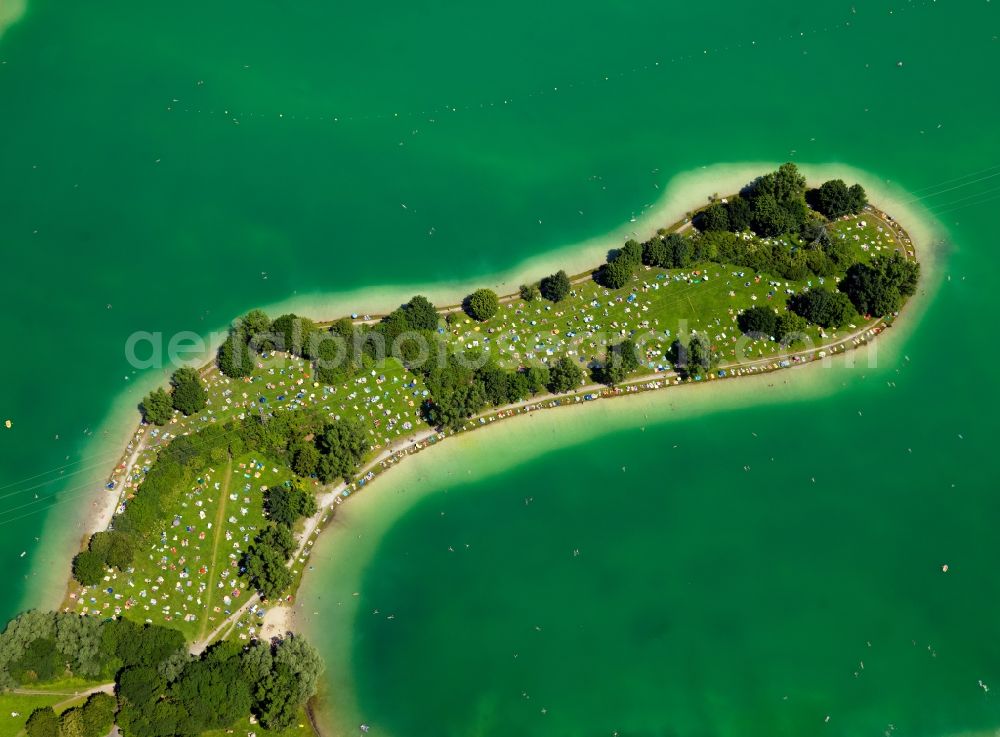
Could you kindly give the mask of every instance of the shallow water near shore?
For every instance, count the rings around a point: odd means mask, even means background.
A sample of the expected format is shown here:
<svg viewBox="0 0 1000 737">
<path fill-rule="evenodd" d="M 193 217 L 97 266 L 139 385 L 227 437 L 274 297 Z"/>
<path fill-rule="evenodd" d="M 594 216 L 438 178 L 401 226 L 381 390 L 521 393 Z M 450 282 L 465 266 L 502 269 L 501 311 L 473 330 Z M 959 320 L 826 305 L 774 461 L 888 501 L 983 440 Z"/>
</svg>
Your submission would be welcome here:
<svg viewBox="0 0 1000 737">
<path fill-rule="evenodd" d="M 931 298 L 892 334 L 876 370 L 814 369 L 769 392 L 748 382 L 557 412 L 481 433 L 412 459 L 349 504 L 319 546 L 300 612 L 331 663 L 326 720 L 332 734 L 354 734 L 362 720 L 384 735 L 775 735 L 885 733 L 942 735 L 1000 727 L 994 527 L 997 513 L 990 450 L 998 402 L 989 370 L 999 356 L 989 336 L 998 290 L 992 231 L 1000 152 L 994 127 L 998 102 L 981 85 L 997 71 L 997 9 L 990 3 L 874 2 L 814 7 L 789 2 L 692 4 L 507 4 L 502 11 L 450 2 L 436 6 L 233 3 L 106 3 L 98 7 L 34 0 L 0 40 L 0 234 L 6 265 L 4 328 L 10 353 L 3 363 L 0 441 L 0 554 L 8 573 L 2 613 L 54 600 L 79 536 L 77 527 L 135 421 L 134 403 L 167 372 L 133 370 L 123 359 L 123 342 L 134 330 L 210 333 L 250 307 L 278 304 L 328 317 L 346 308 L 380 310 L 427 283 L 441 299 L 484 278 L 509 287 L 558 265 L 585 266 L 607 246 L 667 215 L 665 190 L 698 201 L 697 180 L 724 190 L 746 165 L 702 170 L 720 162 L 784 161 L 855 166 L 876 194 L 915 201 L 894 216 L 940 214 L 945 241 Z"/>
</svg>

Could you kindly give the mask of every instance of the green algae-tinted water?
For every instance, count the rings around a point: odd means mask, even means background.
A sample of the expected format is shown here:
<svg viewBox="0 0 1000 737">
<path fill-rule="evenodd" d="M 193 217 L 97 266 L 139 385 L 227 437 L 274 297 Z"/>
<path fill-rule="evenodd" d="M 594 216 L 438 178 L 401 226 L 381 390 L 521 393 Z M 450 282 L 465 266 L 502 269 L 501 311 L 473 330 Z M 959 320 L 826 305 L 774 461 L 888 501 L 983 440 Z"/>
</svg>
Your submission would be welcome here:
<svg viewBox="0 0 1000 737">
<path fill-rule="evenodd" d="M 892 362 L 825 399 L 707 414 L 583 442 L 520 465 L 513 449 L 510 470 L 412 509 L 364 564 L 363 602 L 391 601 L 396 620 L 361 617 L 320 636 L 329 655 L 350 652 L 351 703 L 333 718 L 353 730 L 362 717 L 387 734 L 789 734 L 882 732 L 891 723 L 912 735 L 1000 727 L 993 689 L 997 674 L 991 444 L 997 406 L 989 332 L 998 284 L 990 215 L 998 185 L 997 100 L 988 83 L 998 71 L 997 9 L 988 2 L 728 3 L 507 3 L 501 9 L 451 1 L 434 5 L 230 2 L 64 3 L 36 0 L 0 40 L 0 218 L 7 355 L 0 366 L 0 412 L 14 427 L 0 430 L 0 557 L 7 569 L 4 615 L 38 600 L 58 542 L 72 540 L 81 500 L 96 492 L 90 475 L 105 469 L 100 433 L 140 398 L 126 389 L 157 374 L 132 374 L 121 349 L 131 331 L 215 330 L 243 309 L 300 294 L 493 274 L 550 248 L 615 229 L 652 202 L 673 174 L 720 161 L 783 160 L 848 163 L 900 184 L 941 214 L 954 248 L 942 269 L 950 275 Z M 440 510 L 473 546 L 465 559 L 439 554 L 441 540 L 459 536 L 441 523 Z M 315 571 L 315 588 L 338 586 L 338 569 Z M 682 438 L 683 458 L 666 453 Z"/>
</svg>

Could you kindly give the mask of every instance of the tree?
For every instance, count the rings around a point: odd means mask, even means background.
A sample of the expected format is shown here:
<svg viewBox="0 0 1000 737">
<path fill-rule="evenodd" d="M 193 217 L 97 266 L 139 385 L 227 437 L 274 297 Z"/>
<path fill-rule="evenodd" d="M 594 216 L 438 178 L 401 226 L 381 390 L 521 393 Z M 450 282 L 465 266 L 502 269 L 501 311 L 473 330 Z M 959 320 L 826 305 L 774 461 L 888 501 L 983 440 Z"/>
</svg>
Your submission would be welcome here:
<svg viewBox="0 0 1000 737">
<path fill-rule="evenodd" d="M 197 370 L 187 367 L 183 367 L 176 370 L 171 380 L 173 386 L 172 401 L 173 407 L 188 416 L 201 411 L 207 404 L 207 394 Z"/>
<path fill-rule="evenodd" d="M 185 647 L 184 636 L 180 631 L 157 625 L 150 624 L 140 625 L 126 619 L 107 621 L 101 629 L 103 647 L 105 652 L 121 660 L 126 667 L 137 666 L 154 670 L 161 663 L 174 655 Z"/>
<path fill-rule="evenodd" d="M 144 420 L 149 423 L 161 426 L 167 424 L 171 419 L 173 415 L 173 404 L 170 396 L 163 388 L 159 388 L 149 393 L 143 400 L 140 407 Z"/>
<path fill-rule="evenodd" d="M 652 239 L 643 244 L 643 250 L 642 261 L 645 265 L 663 268 L 669 268 L 670 252 L 663 237 L 655 236 Z"/>
<path fill-rule="evenodd" d="M 343 419 L 326 424 L 316 439 L 316 445 L 323 455 L 317 469 L 320 479 L 325 482 L 337 477 L 349 478 L 357 469 L 370 447 L 368 432 L 364 425 L 357 419 Z"/>
<path fill-rule="evenodd" d="M 104 577 L 106 570 L 104 562 L 101 556 L 88 550 L 79 553 L 73 558 L 72 570 L 74 578 L 81 584 L 85 586 L 90 586 L 98 584 Z"/>
<path fill-rule="evenodd" d="M 28 610 L 9 622 L 0 637 L 0 686 L 8 688 L 18 685 L 22 675 L 20 666 L 17 665 L 31 644 L 39 638 L 51 640 L 56 637 L 56 614 L 34 610 Z"/>
<path fill-rule="evenodd" d="M 823 183 L 819 188 L 808 193 L 808 199 L 813 208 L 832 220 L 848 214 L 859 214 L 867 204 L 867 195 L 861 184 L 855 184 L 848 187 L 841 179 L 833 179 Z"/>
<path fill-rule="evenodd" d="M 560 302 L 569 294 L 571 287 L 570 279 L 565 271 L 561 270 L 556 273 L 542 279 L 539 286 L 539 293 L 546 299 L 553 302 Z"/>
<path fill-rule="evenodd" d="M 568 356 L 562 356 L 549 370 L 549 378 L 547 387 L 551 393 L 562 393 L 567 392 L 578 387 L 583 379 L 583 371 Z"/>
<path fill-rule="evenodd" d="M 99 692 L 91 695 L 80 709 L 82 717 L 82 729 L 83 737 L 105 737 L 111 729 L 117 707 L 116 699 L 110 694 Z"/>
<path fill-rule="evenodd" d="M 499 308 L 499 299 L 494 291 L 487 289 L 478 289 L 466 298 L 464 306 L 466 311 L 469 316 L 478 321 L 485 321 L 496 315 Z"/>
<path fill-rule="evenodd" d="M 239 326 L 245 333 L 248 339 L 252 340 L 263 334 L 270 332 L 272 328 L 272 321 L 266 313 L 259 309 L 254 309 L 249 312 L 240 319 Z"/>
<path fill-rule="evenodd" d="M 759 235 L 767 237 L 774 237 L 788 232 L 791 228 L 792 223 L 787 213 L 778 203 L 774 196 L 770 194 L 765 194 L 755 197 L 752 208 L 751 225 L 754 231 Z"/>
<path fill-rule="evenodd" d="M 615 254 L 614 261 L 623 261 L 634 268 L 641 264 L 642 260 L 643 248 L 639 242 L 633 239 L 629 239 L 619 251 Z"/>
<path fill-rule="evenodd" d="M 750 204 L 746 199 L 738 195 L 728 200 L 726 207 L 730 230 L 738 233 L 747 230 L 750 226 L 752 217 L 752 213 Z"/>
<path fill-rule="evenodd" d="M 238 653 L 231 655 L 229 648 L 215 648 L 203 658 L 189 663 L 175 683 L 170 686 L 170 697 L 178 703 L 189 716 L 193 727 L 199 733 L 210 730 L 223 729 L 250 712 L 251 704 L 250 686 L 243 677 Z"/>
<path fill-rule="evenodd" d="M 95 617 L 75 615 L 75 613 L 63 612 L 55 615 L 55 636 L 56 648 L 74 675 L 90 678 L 98 677 L 110 658 L 102 647 L 101 622 Z"/>
<path fill-rule="evenodd" d="M 686 268 L 691 264 L 693 255 L 690 239 L 684 237 L 676 233 L 671 233 L 664 240 L 664 244 L 667 249 L 668 256 L 667 261 L 663 266 L 666 268 Z"/>
<path fill-rule="evenodd" d="M 296 474 L 306 477 L 310 476 L 316 472 L 322 455 L 313 442 L 301 442 L 294 448 L 293 455 L 292 468 Z"/>
<path fill-rule="evenodd" d="M 264 503 L 269 519 L 278 525 L 291 529 L 302 518 L 315 514 L 317 507 L 314 495 L 307 491 L 294 487 L 287 488 L 282 486 L 268 488 L 265 492 Z"/>
<path fill-rule="evenodd" d="M 291 636 L 282 640 L 273 648 L 267 643 L 257 643 L 246 650 L 242 656 L 243 669 L 251 686 L 252 710 L 267 730 L 281 731 L 292 725 L 299 710 L 315 693 L 323 670 L 323 664 L 317 650 L 301 637 Z"/>
<path fill-rule="evenodd" d="M 432 388 L 432 399 L 423 405 L 422 410 L 425 418 L 431 426 L 444 427 L 459 431 L 466 421 L 485 407 L 487 400 L 484 388 L 479 382 L 473 382 L 454 385 L 445 385 L 438 388 Z"/>
<path fill-rule="evenodd" d="M 778 202 L 783 203 L 803 200 L 806 190 L 806 179 L 801 174 L 794 163 L 788 162 L 779 167 L 774 176 L 774 187 L 773 194 Z"/>
<path fill-rule="evenodd" d="M 134 556 L 134 544 L 132 538 L 128 535 L 119 531 L 101 531 L 92 535 L 88 547 L 90 551 L 100 556 L 106 567 L 114 567 L 123 572 L 131 566 Z"/>
<path fill-rule="evenodd" d="M 848 187 L 842 179 L 833 179 L 825 182 L 816 190 L 810 193 L 811 204 L 818 212 L 831 219 L 836 219 L 852 211 L 852 202 Z"/>
<path fill-rule="evenodd" d="M 712 231 L 726 231 L 730 229 L 729 208 L 721 203 L 714 203 L 707 208 L 696 215 L 693 220 L 694 227 L 703 232 Z"/>
<path fill-rule="evenodd" d="M 597 281 L 602 285 L 610 289 L 619 289 L 625 286 L 631 278 L 633 274 L 633 266 L 627 260 L 617 259 L 602 266 L 597 275 Z"/>
<path fill-rule="evenodd" d="M 411 329 L 432 331 L 437 329 L 440 318 L 436 308 L 427 298 L 421 295 L 415 295 L 407 304 L 403 305 L 402 310 Z"/>
<path fill-rule="evenodd" d="M 530 366 L 520 373 L 525 377 L 529 390 L 532 395 L 537 394 L 546 389 L 550 379 L 549 368 Z"/>
<path fill-rule="evenodd" d="M 298 316 L 294 312 L 277 317 L 271 325 L 271 332 L 277 343 L 275 347 L 279 350 L 298 355 L 305 355 L 310 344 L 312 334 L 317 328 L 311 319 Z"/>
<path fill-rule="evenodd" d="M 10 672 L 16 676 L 20 681 L 30 680 L 42 682 L 49 681 L 62 673 L 64 669 L 62 658 L 53 639 L 46 637 L 40 637 L 31 641 L 23 651 L 17 661 L 10 665 Z"/>
<path fill-rule="evenodd" d="M 612 386 L 620 383 L 631 373 L 638 369 L 641 364 L 638 347 L 630 338 L 608 348 L 604 365 L 594 370 L 594 379 L 600 382 Z"/>
<path fill-rule="evenodd" d="M 777 317 L 772 309 L 759 306 L 753 306 L 741 313 L 736 320 L 742 333 L 755 338 L 765 338 L 775 335 L 777 321 Z"/>
<path fill-rule="evenodd" d="M 280 553 L 285 560 L 287 561 L 295 549 L 295 542 L 290 528 L 283 525 L 269 525 L 257 538 L 258 543 L 270 547 Z"/>
<path fill-rule="evenodd" d="M 29 737 L 60 737 L 60 723 L 59 718 L 50 706 L 45 706 L 34 710 L 29 717 L 25 725 L 25 731 Z"/>
<path fill-rule="evenodd" d="M 775 329 L 774 333 L 779 343 L 786 347 L 801 341 L 805 336 L 805 332 L 808 326 L 807 322 L 803 317 L 793 312 L 789 311 L 777 316 Z"/>
<path fill-rule="evenodd" d="M 244 565 L 249 582 L 265 598 L 270 599 L 279 597 L 292 583 L 292 573 L 286 566 L 286 558 L 282 556 L 280 552 L 266 545 L 254 544 L 249 549 L 244 559 Z"/>
<path fill-rule="evenodd" d="M 867 195 L 864 189 L 861 185 L 856 183 L 849 188 L 850 202 L 850 212 L 857 214 L 861 212 L 868 203 Z"/>
<path fill-rule="evenodd" d="M 542 295 L 538 286 L 531 284 L 522 284 L 519 289 L 520 296 L 524 301 L 529 302 L 535 301 L 537 299 Z"/>
<path fill-rule="evenodd" d="M 851 265 L 839 286 L 840 291 L 848 295 L 858 313 L 876 316 L 882 316 L 898 311 L 904 296 L 912 295 L 915 291 L 919 275 L 919 264 L 908 260 L 894 252 L 891 256 L 879 255 L 873 257 L 870 264 L 858 263 Z"/>
<path fill-rule="evenodd" d="M 217 355 L 217 365 L 223 374 L 232 378 L 244 378 L 251 375 L 253 367 L 253 361 L 248 343 L 248 335 L 240 329 L 234 329 L 220 346 Z"/>
<path fill-rule="evenodd" d="M 841 292 L 832 292 L 822 289 L 814 289 L 794 296 L 788 300 L 789 309 L 812 323 L 825 327 L 840 327 L 852 321 L 857 315 L 849 297 Z"/>
<path fill-rule="evenodd" d="M 482 387 L 487 400 L 491 405 L 498 406 L 508 403 L 508 389 L 507 372 L 493 364 L 489 364 L 477 370 L 475 374 L 475 379 Z"/>
<path fill-rule="evenodd" d="M 134 706 L 141 707 L 159 698 L 166 688 L 167 682 L 153 667 L 143 666 L 128 667 L 120 673 L 117 679 L 118 694 L 121 700 Z"/>
<path fill-rule="evenodd" d="M 688 345 L 688 360 L 687 371 L 689 375 L 698 375 L 710 369 L 715 363 L 717 359 L 707 339 L 697 334 L 693 334 Z"/>
</svg>

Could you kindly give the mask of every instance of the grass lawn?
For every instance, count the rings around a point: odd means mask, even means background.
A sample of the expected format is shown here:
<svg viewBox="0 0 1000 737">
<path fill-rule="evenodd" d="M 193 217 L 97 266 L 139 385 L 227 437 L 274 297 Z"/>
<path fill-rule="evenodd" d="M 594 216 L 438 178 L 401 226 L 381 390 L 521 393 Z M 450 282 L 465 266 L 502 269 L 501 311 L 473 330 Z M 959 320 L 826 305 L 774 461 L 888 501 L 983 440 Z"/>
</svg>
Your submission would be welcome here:
<svg viewBox="0 0 1000 737">
<path fill-rule="evenodd" d="M 82 691 L 96 684 L 76 679 L 66 679 L 66 680 L 39 686 L 25 686 L 26 690 L 41 691 L 58 691 L 47 695 L 21 694 L 9 692 L 0 692 L 0 737 L 12 737 L 23 733 L 25 722 L 34 710 L 41 707 L 52 706 L 58 713 L 84 702 L 85 698 L 65 695 L 77 691 Z"/>
<path fill-rule="evenodd" d="M 239 576 L 238 561 L 255 535 L 264 525 L 263 492 L 266 487 L 283 484 L 291 475 L 285 467 L 254 454 L 248 454 L 217 468 L 208 470 L 193 483 L 176 508 L 164 534 L 149 550 L 138 552 L 132 571 L 128 573 L 110 572 L 100 586 L 78 591 L 77 608 L 83 613 L 99 612 L 102 616 L 123 615 L 139 622 L 149 621 L 180 629 L 188 640 L 200 638 L 252 594 Z"/>
</svg>

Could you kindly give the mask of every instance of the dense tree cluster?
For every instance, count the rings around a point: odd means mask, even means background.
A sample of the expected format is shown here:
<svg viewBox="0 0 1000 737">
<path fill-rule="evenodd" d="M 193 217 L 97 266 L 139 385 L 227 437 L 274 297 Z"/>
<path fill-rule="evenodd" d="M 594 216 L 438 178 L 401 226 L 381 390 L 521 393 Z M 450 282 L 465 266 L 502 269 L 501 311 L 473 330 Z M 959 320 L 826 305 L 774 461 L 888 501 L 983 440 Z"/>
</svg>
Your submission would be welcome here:
<svg viewBox="0 0 1000 737">
<path fill-rule="evenodd" d="M 224 730 L 252 713 L 267 730 L 281 731 L 291 726 L 303 705 L 315 692 L 323 667 L 318 652 L 301 637 L 289 637 L 275 643 L 254 642 L 246 646 L 233 641 L 222 641 L 196 658 L 189 654 L 180 631 L 154 625 L 141 625 L 125 619 L 103 620 L 78 614 L 29 611 L 10 621 L 0 637 L 0 686 L 11 687 L 75 676 L 90 679 L 115 679 L 117 697 L 100 691 L 88 697 L 85 702 L 58 715 L 49 707 L 37 709 L 27 719 L 26 732 L 30 737 L 104 737 L 116 722 L 126 737 L 194 737 L 208 730 Z"/>
<path fill-rule="evenodd" d="M 496 293 L 489 289 L 477 289 L 465 299 L 463 306 L 467 314 L 475 320 L 480 321 L 485 321 L 495 316 L 499 308 L 499 299 Z"/>
<path fill-rule="evenodd" d="M 870 264 L 856 263 L 849 268 L 839 287 L 842 292 L 847 294 L 858 313 L 873 316 L 883 316 L 896 312 L 900 307 L 904 298 L 915 293 L 920 271 L 919 263 L 908 260 L 898 253 L 894 253 L 890 256 L 880 254 L 873 257 Z"/>
<path fill-rule="evenodd" d="M 710 259 L 712 254 L 704 249 L 705 241 L 687 238 L 676 233 L 666 235 L 658 234 L 644 244 L 642 254 L 642 262 L 647 265 L 666 269 L 685 268 L 699 261 Z"/>
<path fill-rule="evenodd" d="M 694 216 L 693 223 L 701 232 L 729 231 L 738 233 L 750 228 L 760 236 L 771 237 L 797 232 L 808 223 L 810 217 L 805 198 L 807 183 L 794 164 L 786 162 L 776 171 L 763 175 L 744 188 L 742 192 L 725 203 L 714 203 Z"/>
<path fill-rule="evenodd" d="M 841 292 L 833 292 L 823 289 L 814 289 L 792 296 L 788 302 L 789 309 L 810 322 L 825 328 L 844 326 L 856 319 L 857 315 L 856 311 L 847 295 Z"/>
<path fill-rule="evenodd" d="M 571 289 L 571 284 L 568 276 L 565 271 L 561 270 L 556 273 L 542 279 L 539 285 L 539 291 L 542 297 L 553 302 L 559 302 L 568 296 Z"/>
<path fill-rule="evenodd" d="M 458 430 L 472 417 L 490 406 L 502 406 L 526 399 L 544 390 L 550 381 L 549 371 L 542 367 L 530 367 L 513 371 L 502 368 L 479 351 L 451 352 L 444 343 L 437 345 L 437 354 L 443 357 L 443 361 L 434 361 L 418 368 L 431 395 L 421 406 L 422 417 L 432 426 Z"/>
<path fill-rule="evenodd" d="M 538 285 L 532 284 L 522 284 L 519 288 L 519 294 L 522 299 L 527 302 L 535 301 L 541 297 L 541 292 Z"/>
<path fill-rule="evenodd" d="M 117 709 L 117 702 L 114 696 L 101 692 L 90 695 L 83 704 L 63 711 L 61 715 L 57 715 L 51 707 L 43 707 L 35 710 L 29 717 L 25 726 L 25 731 L 28 737 L 105 737 L 112 727 Z"/>
<path fill-rule="evenodd" d="M 142 626 L 127 620 L 114 620 L 103 622 L 99 619 L 66 612 L 28 611 L 10 621 L 0 637 L 0 686 L 9 687 L 20 684 L 47 681 L 72 675 L 87 678 L 106 677 L 123 664 L 154 663 L 159 662 L 185 646 L 183 636 L 179 631 L 152 625 Z"/>
<path fill-rule="evenodd" d="M 814 209 L 830 219 L 835 219 L 848 214 L 859 214 L 867 204 L 867 195 L 861 184 L 855 184 L 848 187 L 842 179 L 833 179 L 825 182 L 817 189 L 807 192 L 807 200 Z"/>
</svg>

